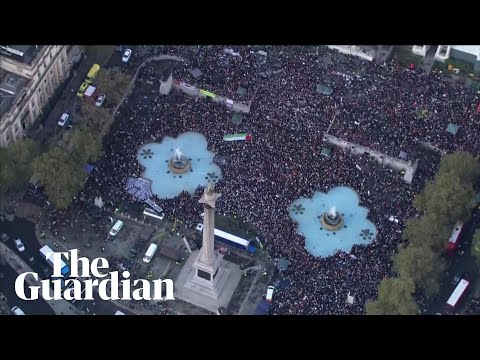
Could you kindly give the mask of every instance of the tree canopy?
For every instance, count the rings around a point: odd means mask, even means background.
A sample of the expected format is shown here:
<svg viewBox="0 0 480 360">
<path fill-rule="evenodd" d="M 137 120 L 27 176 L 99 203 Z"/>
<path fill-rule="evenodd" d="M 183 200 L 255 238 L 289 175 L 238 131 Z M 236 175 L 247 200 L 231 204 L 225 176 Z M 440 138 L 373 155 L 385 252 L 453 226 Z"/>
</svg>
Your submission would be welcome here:
<svg viewBox="0 0 480 360">
<path fill-rule="evenodd" d="M 480 267 L 480 229 L 477 229 L 475 232 L 472 240 L 471 249 L 472 256 L 474 256 L 476 260 L 478 266 Z"/>
<path fill-rule="evenodd" d="M 442 173 L 438 175 L 433 183 L 428 183 L 424 191 L 424 207 L 426 213 L 436 217 L 437 221 L 441 221 L 447 223 L 455 222 L 459 220 L 464 220 L 470 215 L 472 208 L 472 203 L 475 193 L 472 183 L 466 183 L 457 176 L 453 176 L 449 173 Z"/>
<path fill-rule="evenodd" d="M 413 294 L 415 291 L 415 285 L 412 279 L 408 278 L 385 278 L 380 282 L 378 299 L 376 301 L 368 302 L 366 306 L 366 311 L 367 315 L 418 315 L 419 311 L 418 307 L 414 299 Z"/>
<path fill-rule="evenodd" d="M 462 151 L 458 151 L 450 155 L 445 156 L 441 161 L 440 168 L 433 182 L 427 183 L 423 191 L 414 198 L 414 206 L 422 216 L 412 218 L 407 221 L 403 234 L 404 239 L 408 241 L 408 245 L 400 248 L 398 253 L 393 256 L 393 270 L 400 276 L 397 278 L 385 279 L 380 283 L 378 300 L 367 304 L 367 314 L 413 314 L 419 311 L 411 294 L 416 290 L 423 290 L 428 297 L 435 295 L 439 292 L 442 275 L 446 268 L 446 262 L 442 255 L 453 225 L 459 220 L 464 221 L 468 219 L 472 212 L 475 192 L 474 185 L 480 175 L 480 163 L 470 154 Z M 478 230 L 472 243 L 472 254 L 480 260 L 480 233 Z"/>
<path fill-rule="evenodd" d="M 54 148 L 36 159 L 34 166 L 36 172 L 41 182 L 45 187 L 49 200 L 59 209 L 66 209 L 70 204 L 73 198 L 80 188 L 86 176 L 83 166 L 76 162 L 74 158 L 67 152 L 62 149 Z"/>
<path fill-rule="evenodd" d="M 480 164 L 478 160 L 473 157 L 470 153 L 462 151 L 457 151 L 454 153 L 449 155 L 442 158 L 440 165 L 439 174 L 449 174 L 457 177 L 467 184 L 473 184 L 480 175 Z"/>
<path fill-rule="evenodd" d="M 84 168 L 87 163 L 93 161 L 100 155 L 101 147 L 101 138 L 99 133 L 96 133 L 87 128 L 87 124 L 83 124 L 72 132 L 64 134 L 64 145 L 60 148 L 52 148 L 35 161 L 35 170 L 41 183 L 44 185 L 49 198 L 57 208 L 64 209 L 68 207 L 71 201 L 80 189 L 87 175 Z"/>
<path fill-rule="evenodd" d="M 440 222 L 431 214 L 427 214 L 419 218 L 412 218 L 407 220 L 403 235 L 404 239 L 408 240 L 411 245 L 420 246 L 424 246 L 430 247 L 434 250 L 439 251 L 444 249 L 451 232 L 451 224 L 449 223 Z"/>
<path fill-rule="evenodd" d="M 395 255 L 393 268 L 395 272 L 401 276 L 401 278 L 407 278 L 412 279 L 415 285 L 420 289 L 424 290 L 426 295 L 430 297 L 438 293 L 443 272 L 446 267 L 446 262 L 438 253 L 434 253 L 429 246 L 415 245 L 410 244 L 409 246 L 400 248 L 398 253 Z"/>
<path fill-rule="evenodd" d="M 3 194 L 10 190 L 20 190 L 26 185 L 33 173 L 33 161 L 40 151 L 40 147 L 34 140 L 28 139 L 23 139 L 17 141 L 9 146 L 5 149 L 0 149 L 0 193 Z"/>
<path fill-rule="evenodd" d="M 112 117 L 107 109 L 99 107 L 87 103 L 83 103 L 81 107 L 80 114 L 80 123 L 84 124 L 86 128 L 93 134 L 101 138 L 107 133 L 113 121 Z"/>
<path fill-rule="evenodd" d="M 107 69 L 103 68 L 99 72 L 96 79 L 97 86 L 100 92 L 105 93 L 107 98 L 107 102 L 117 105 L 121 100 L 128 88 L 132 79 L 132 77 L 123 72 L 118 68 Z"/>
</svg>

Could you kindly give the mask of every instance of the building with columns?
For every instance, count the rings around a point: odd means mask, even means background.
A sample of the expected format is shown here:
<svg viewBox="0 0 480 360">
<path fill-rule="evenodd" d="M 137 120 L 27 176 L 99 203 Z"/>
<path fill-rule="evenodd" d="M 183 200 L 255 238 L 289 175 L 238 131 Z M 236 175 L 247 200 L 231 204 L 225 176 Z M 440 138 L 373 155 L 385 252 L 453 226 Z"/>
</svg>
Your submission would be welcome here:
<svg viewBox="0 0 480 360">
<path fill-rule="evenodd" d="M 80 52 L 79 46 L 57 45 L 0 45 L 0 147 L 5 147 L 19 139 L 23 138 L 28 127 L 32 125 L 41 113 L 42 109 L 50 100 L 55 90 L 68 76 L 71 68 Z"/>
</svg>

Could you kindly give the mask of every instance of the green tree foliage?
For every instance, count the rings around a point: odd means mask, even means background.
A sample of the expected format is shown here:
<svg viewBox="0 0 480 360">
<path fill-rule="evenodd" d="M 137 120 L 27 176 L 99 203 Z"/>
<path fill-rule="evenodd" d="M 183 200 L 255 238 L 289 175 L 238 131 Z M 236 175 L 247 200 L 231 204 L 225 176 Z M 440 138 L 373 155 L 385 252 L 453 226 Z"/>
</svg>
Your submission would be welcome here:
<svg viewBox="0 0 480 360">
<path fill-rule="evenodd" d="M 101 145 L 101 141 L 98 134 L 93 134 L 84 124 L 71 133 L 70 137 L 66 146 L 68 151 L 75 162 L 81 166 L 85 164 L 90 161 L 95 161 L 100 153 Z"/>
<path fill-rule="evenodd" d="M 430 297 L 437 294 L 440 289 L 440 283 L 443 272 L 446 268 L 445 260 L 437 253 L 433 252 L 429 246 L 417 246 L 410 244 L 409 246 L 400 248 L 399 252 L 394 257 L 394 263 L 393 268 L 395 272 L 401 276 L 401 278 L 407 278 L 412 279 L 416 286 L 420 289 L 424 290 L 426 295 Z"/>
<path fill-rule="evenodd" d="M 23 139 L 12 144 L 5 149 L 0 149 L 0 192 L 3 194 L 10 190 L 19 190 L 26 186 L 27 183 L 33 173 L 33 161 L 40 151 L 39 145 L 34 141 L 30 139 Z"/>
<path fill-rule="evenodd" d="M 472 256 L 474 256 L 476 260 L 478 266 L 480 267 L 480 229 L 477 229 L 475 232 L 472 240 L 471 249 Z"/>
<path fill-rule="evenodd" d="M 415 208 L 419 213 L 423 214 L 426 210 L 426 203 L 425 188 L 424 190 L 416 195 L 414 199 L 413 204 Z M 427 186 L 431 183 L 427 183 L 427 185 L 425 186 Z"/>
<path fill-rule="evenodd" d="M 408 240 L 411 245 L 431 247 L 433 250 L 440 251 L 444 249 L 450 235 L 452 223 L 439 222 L 432 214 L 427 214 L 419 218 L 412 218 L 407 221 L 403 234 L 404 239 Z"/>
<path fill-rule="evenodd" d="M 425 207 L 427 213 L 435 217 L 438 221 L 446 223 L 454 222 L 458 220 L 464 220 L 470 215 L 472 208 L 472 203 L 475 193 L 472 184 L 467 184 L 458 177 L 453 176 L 449 173 L 441 173 L 436 178 L 434 183 L 428 183 L 425 189 Z"/>
<path fill-rule="evenodd" d="M 463 151 L 457 151 L 454 153 L 449 155 L 442 158 L 440 165 L 439 174 L 450 174 L 448 175 L 459 177 L 462 181 L 468 185 L 473 184 L 480 175 L 480 164 L 478 160 L 474 158 L 471 154 Z"/>
<path fill-rule="evenodd" d="M 84 164 L 80 165 L 70 154 L 62 149 L 55 148 L 45 153 L 37 159 L 34 164 L 35 171 L 38 175 L 40 182 L 44 185 L 50 201 L 59 209 L 66 209 L 80 188 L 82 183 L 86 176 L 86 174 L 83 169 Z"/>
<path fill-rule="evenodd" d="M 80 122 L 84 124 L 89 131 L 100 138 L 104 136 L 108 131 L 113 122 L 113 119 L 107 109 L 94 106 L 88 103 L 84 103 L 81 108 L 81 118 Z"/>
<path fill-rule="evenodd" d="M 116 105 L 120 102 L 126 92 L 131 81 L 132 77 L 128 75 L 123 72 L 118 68 L 108 69 L 102 68 L 99 72 L 97 76 L 96 81 L 97 86 L 100 93 L 105 93 L 107 98 L 107 102 Z"/>
<path fill-rule="evenodd" d="M 366 306 L 366 311 L 367 315 L 418 315 L 419 311 L 418 307 L 414 300 L 413 295 L 415 291 L 415 285 L 412 279 L 408 278 L 385 278 L 380 282 L 378 299 L 372 302 L 368 302 Z"/>
</svg>

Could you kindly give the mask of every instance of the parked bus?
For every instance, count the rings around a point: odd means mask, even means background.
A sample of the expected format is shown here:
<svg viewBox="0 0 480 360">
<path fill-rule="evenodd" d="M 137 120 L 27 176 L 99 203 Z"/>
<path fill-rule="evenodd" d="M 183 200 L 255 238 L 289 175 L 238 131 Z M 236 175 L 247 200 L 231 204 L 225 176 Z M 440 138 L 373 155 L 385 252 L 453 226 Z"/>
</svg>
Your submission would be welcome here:
<svg viewBox="0 0 480 360">
<path fill-rule="evenodd" d="M 445 306 L 446 310 L 447 313 L 452 314 L 453 314 L 458 307 L 458 306 L 464 298 L 470 286 L 470 282 L 466 279 L 462 279 L 456 287 L 455 289 L 447 301 Z"/>
<path fill-rule="evenodd" d="M 96 64 L 94 64 L 88 73 L 86 78 L 85 81 L 86 82 L 90 84 L 91 84 L 97 75 L 100 69 L 100 65 Z"/>
<path fill-rule="evenodd" d="M 463 234 L 464 229 L 464 225 L 463 223 L 459 221 L 455 225 L 452 231 L 451 235 L 447 244 L 446 251 L 447 255 L 452 256 L 454 256 L 456 253 Z"/>
<path fill-rule="evenodd" d="M 250 241 L 244 239 L 239 237 L 220 230 L 218 229 L 214 229 L 214 239 L 219 242 L 245 251 L 247 250 L 250 243 Z"/>
<path fill-rule="evenodd" d="M 42 256 L 52 268 L 54 267 L 53 260 L 53 254 L 54 252 L 49 246 L 45 245 L 40 249 L 40 253 Z M 69 275 L 70 271 L 70 269 L 68 265 L 62 260 L 61 261 L 61 274 L 65 277 Z"/>
<path fill-rule="evenodd" d="M 162 220 L 164 219 L 165 214 L 163 213 L 158 214 L 155 210 L 152 209 L 147 207 L 147 208 L 144 209 L 143 215 L 147 216 L 152 217 L 161 221 Z"/>
</svg>

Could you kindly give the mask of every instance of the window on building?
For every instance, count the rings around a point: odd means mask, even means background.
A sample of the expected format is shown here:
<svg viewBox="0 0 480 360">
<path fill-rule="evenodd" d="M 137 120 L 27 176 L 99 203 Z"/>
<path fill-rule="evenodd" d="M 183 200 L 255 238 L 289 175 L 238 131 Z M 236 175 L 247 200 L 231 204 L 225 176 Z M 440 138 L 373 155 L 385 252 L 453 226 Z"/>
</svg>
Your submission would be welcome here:
<svg viewBox="0 0 480 360">
<path fill-rule="evenodd" d="M 6 135 L 6 142 L 8 145 L 10 138 L 8 132 Z"/>
<path fill-rule="evenodd" d="M 65 60 L 65 59 L 62 55 L 61 60 L 62 65 L 63 64 Z"/>
<path fill-rule="evenodd" d="M 38 88 L 38 93 L 42 92 L 41 91 L 41 87 Z"/>
<path fill-rule="evenodd" d="M 17 101 L 16 107 L 20 106 L 22 103 L 22 102 L 26 96 L 27 95 L 26 91 L 21 97 L 18 102 Z"/>
<path fill-rule="evenodd" d="M 50 75 L 53 75 L 53 68 L 50 72 Z"/>
<path fill-rule="evenodd" d="M 44 79 L 44 84 L 48 83 L 47 82 L 47 79 Z"/>
</svg>

